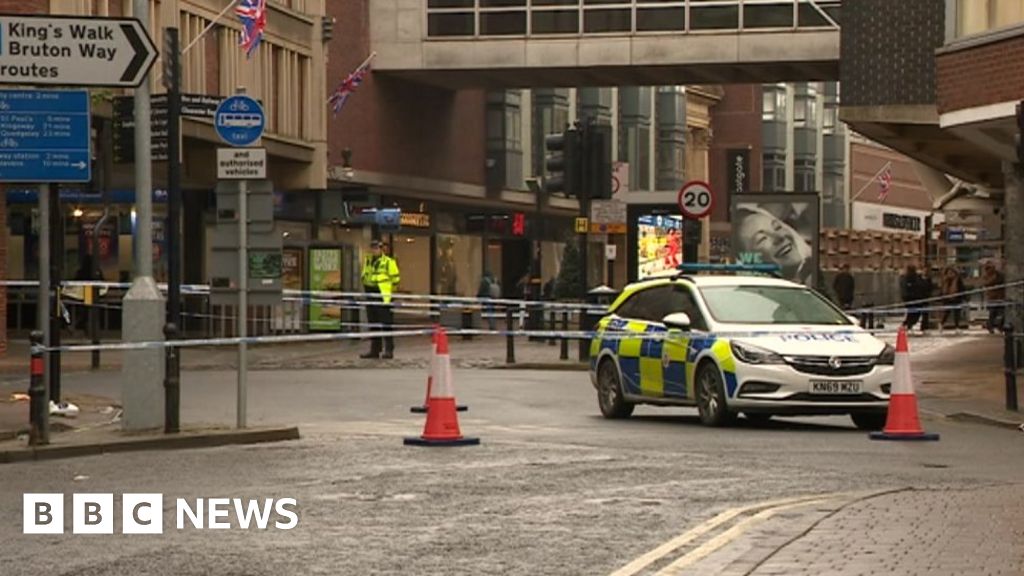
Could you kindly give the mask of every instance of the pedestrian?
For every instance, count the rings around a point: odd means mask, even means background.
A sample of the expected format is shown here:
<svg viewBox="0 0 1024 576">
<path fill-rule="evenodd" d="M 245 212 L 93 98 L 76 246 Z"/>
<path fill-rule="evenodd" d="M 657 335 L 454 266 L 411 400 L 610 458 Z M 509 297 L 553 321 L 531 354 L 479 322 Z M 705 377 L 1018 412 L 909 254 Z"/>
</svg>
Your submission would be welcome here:
<svg viewBox="0 0 1024 576">
<path fill-rule="evenodd" d="M 954 266 L 949 266 L 944 269 L 940 285 L 940 292 L 943 297 L 942 301 L 945 307 L 940 323 L 940 328 L 948 328 L 947 319 L 951 314 L 953 317 L 953 329 L 959 329 L 961 325 L 962 306 L 965 300 L 965 287 L 961 273 Z"/>
<path fill-rule="evenodd" d="M 396 261 L 386 253 L 386 245 L 375 239 L 371 244 L 372 253 L 366 257 L 362 271 L 362 280 L 365 292 L 372 295 L 367 307 L 367 318 L 372 330 L 381 331 L 392 331 L 394 321 L 392 295 L 393 291 L 400 281 L 399 269 Z M 371 340 L 371 350 L 360 358 L 380 358 L 389 359 L 393 358 L 394 348 L 393 336 L 376 337 Z"/>
<path fill-rule="evenodd" d="M 495 304 L 486 300 L 500 299 L 502 295 L 500 285 L 494 275 L 489 271 L 485 271 L 482 276 L 478 289 L 477 298 L 485 300 L 484 308 L 488 323 L 489 328 L 492 332 L 496 329 Z"/>
<path fill-rule="evenodd" d="M 986 327 L 990 335 L 997 330 L 1002 330 L 1005 316 L 1006 294 L 1005 277 L 990 260 L 983 265 L 982 283 L 986 289 L 985 293 L 986 305 L 989 312 L 989 316 Z"/>
<path fill-rule="evenodd" d="M 926 298 L 929 292 L 928 281 L 917 273 L 916 265 L 908 265 L 905 273 L 901 280 L 901 298 L 907 308 L 907 314 L 903 325 L 908 329 L 912 329 L 918 321 L 922 320 L 922 330 L 926 328 L 927 317 L 922 315 L 922 309 L 927 304 L 920 301 Z"/>
<path fill-rule="evenodd" d="M 840 307 L 844 310 L 848 310 L 853 307 L 855 288 L 855 280 L 850 271 L 849 263 L 843 263 L 833 282 L 833 289 Z"/>
</svg>

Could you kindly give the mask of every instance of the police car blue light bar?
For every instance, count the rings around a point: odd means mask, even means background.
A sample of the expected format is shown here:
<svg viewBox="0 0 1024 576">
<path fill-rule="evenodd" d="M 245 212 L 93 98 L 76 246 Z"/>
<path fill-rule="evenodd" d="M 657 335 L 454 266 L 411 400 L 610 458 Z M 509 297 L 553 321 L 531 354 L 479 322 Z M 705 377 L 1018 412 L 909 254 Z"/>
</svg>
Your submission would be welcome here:
<svg viewBox="0 0 1024 576">
<path fill-rule="evenodd" d="M 709 272 L 755 272 L 773 274 L 777 274 L 781 272 L 781 268 L 778 264 L 766 263 L 733 264 L 691 263 L 683 263 L 676 268 L 684 273 Z"/>
</svg>

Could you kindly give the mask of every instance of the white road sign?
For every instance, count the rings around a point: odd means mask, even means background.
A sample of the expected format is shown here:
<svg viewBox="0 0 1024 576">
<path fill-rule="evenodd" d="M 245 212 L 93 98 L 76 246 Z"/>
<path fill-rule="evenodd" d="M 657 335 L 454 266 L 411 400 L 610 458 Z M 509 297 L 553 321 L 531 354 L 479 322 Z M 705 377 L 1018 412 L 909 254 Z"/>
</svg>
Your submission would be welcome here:
<svg viewBox="0 0 1024 576">
<path fill-rule="evenodd" d="M 84 18 L 53 16 L 28 16 L 0 15 L 0 84 L 108 87 L 134 87 L 139 86 L 158 56 L 152 40 L 137 20 L 125 18 Z"/>
<path fill-rule="evenodd" d="M 261 148 L 218 148 L 217 155 L 217 171 L 218 179 L 225 180 L 261 180 L 266 178 L 267 157 L 266 150 Z"/>
<path fill-rule="evenodd" d="M 680 191 L 678 197 L 678 202 L 682 215 L 691 219 L 699 219 L 709 215 L 712 210 L 714 202 L 714 197 L 710 186 L 708 183 L 700 181 L 690 181 L 683 186 Z"/>
</svg>

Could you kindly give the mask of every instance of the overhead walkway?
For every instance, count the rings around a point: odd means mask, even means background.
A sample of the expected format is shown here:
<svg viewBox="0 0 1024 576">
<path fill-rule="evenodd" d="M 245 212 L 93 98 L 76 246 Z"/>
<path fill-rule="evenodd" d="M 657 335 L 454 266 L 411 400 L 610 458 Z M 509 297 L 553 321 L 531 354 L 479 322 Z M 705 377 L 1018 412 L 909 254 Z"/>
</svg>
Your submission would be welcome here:
<svg viewBox="0 0 1024 576">
<path fill-rule="evenodd" d="M 375 0 L 370 3 L 371 47 L 378 54 L 373 64 L 376 72 L 447 87 L 541 87 L 748 83 L 839 80 L 841 2 L 837 0 L 428 0 Z"/>
</svg>

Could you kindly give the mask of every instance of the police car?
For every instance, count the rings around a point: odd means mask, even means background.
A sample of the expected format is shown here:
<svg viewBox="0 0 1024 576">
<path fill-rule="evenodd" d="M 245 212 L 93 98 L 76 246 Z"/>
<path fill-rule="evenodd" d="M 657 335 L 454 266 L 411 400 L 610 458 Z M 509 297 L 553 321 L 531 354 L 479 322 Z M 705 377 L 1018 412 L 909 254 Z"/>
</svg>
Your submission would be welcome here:
<svg viewBox="0 0 1024 576">
<path fill-rule="evenodd" d="M 884 427 L 896 350 L 859 327 L 857 323 L 820 294 L 799 284 L 766 276 L 708 275 L 688 274 L 684 265 L 679 273 L 630 284 L 612 304 L 607 315 L 600 320 L 591 343 L 590 378 L 597 391 L 599 407 L 606 419 L 630 417 L 636 404 L 697 407 L 702 423 L 711 426 L 729 425 L 740 412 L 749 420 L 762 423 L 775 415 L 849 414 L 858 428 L 875 430 Z M 729 266 L 704 266 L 713 270 L 730 270 Z M 734 266 L 732 272 L 750 267 Z"/>
</svg>

